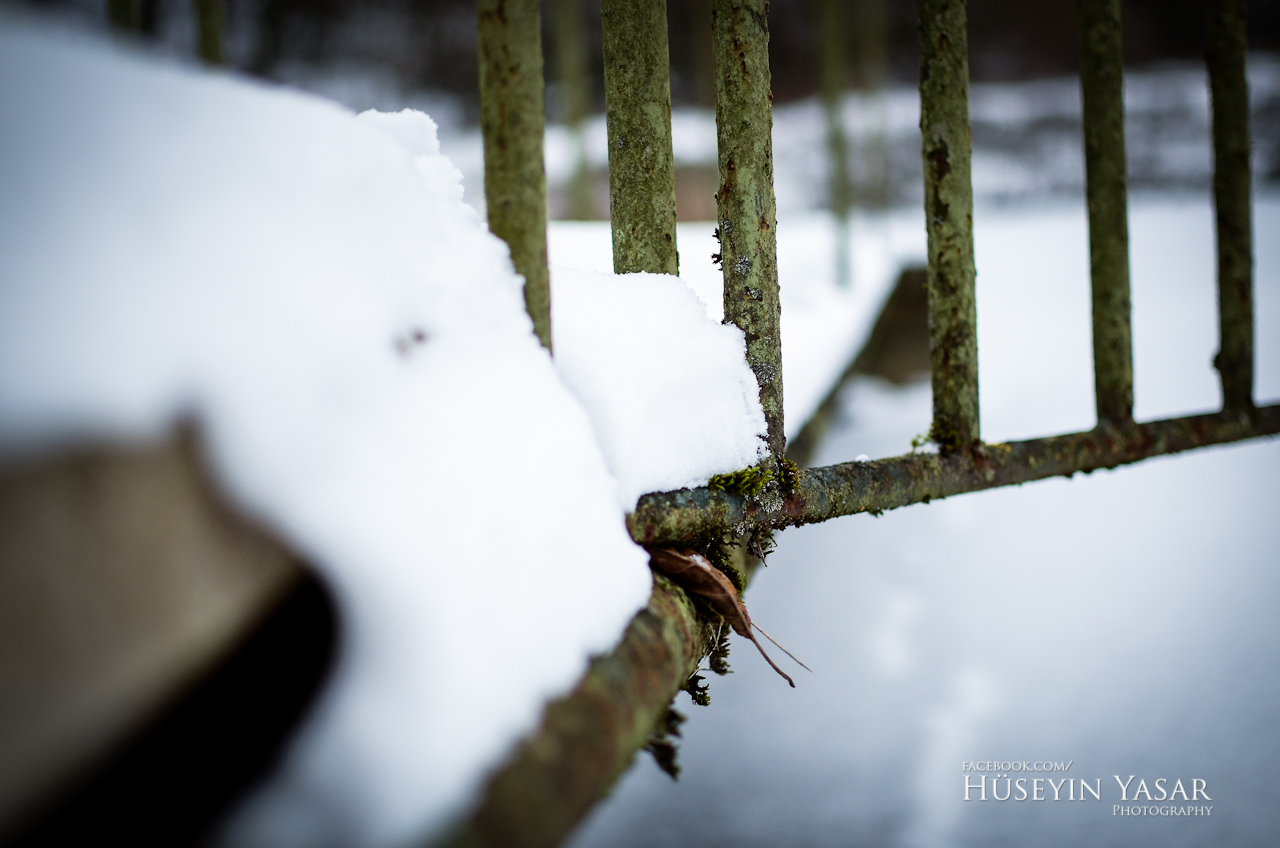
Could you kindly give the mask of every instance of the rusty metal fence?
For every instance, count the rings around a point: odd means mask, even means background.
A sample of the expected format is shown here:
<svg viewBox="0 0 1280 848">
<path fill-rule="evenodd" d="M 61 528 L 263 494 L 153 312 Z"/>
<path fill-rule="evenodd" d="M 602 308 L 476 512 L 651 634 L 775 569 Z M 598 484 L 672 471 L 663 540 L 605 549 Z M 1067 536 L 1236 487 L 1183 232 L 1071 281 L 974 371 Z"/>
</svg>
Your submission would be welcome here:
<svg viewBox="0 0 1280 848">
<path fill-rule="evenodd" d="M 1121 465 L 1148 457 L 1276 433 L 1280 425 L 1280 406 L 1256 407 L 1253 398 L 1253 316 L 1249 145 L 1244 0 L 1210 0 L 1207 5 L 1209 79 L 1212 93 L 1220 348 L 1214 361 L 1222 384 L 1223 408 L 1217 413 L 1146 423 L 1134 422 L 1120 15 L 1120 0 L 1079 0 L 1080 46 L 1089 229 L 1097 428 L 1088 432 L 1006 444 L 981 441 L 970 162 L 966 13 L 964 0 L 919 0 L 920 100 L 928 255 L 928 288 L 933 398 L 931 437 L 939 451 L 777 475 L 779 505 L 730 491 L 703 489 L 645 495 L 627 521 L 635 540 L 646 545 L 678 544 L 719 532 L 792 526 L 859 512 L 875 512 L 964 492 Z M 713 4 L 720 180 L 717 194 L 726 320 L 745 330 L 749 363 L 758 378 L 774 462 L 782 460 L 782 377 L 770 135 L 767 3 L 725 0 Z M 665 23 L 660 4 L 605 0 L 603 8 L 615 270 L 671 273 L 675 268 L 674 196 Z M 493 206 L 511 203 L 496 173 L 520 156 L 540 173 L 541 137 L 510 143 L 508 128 L 486 124 L 486 192 Z M 481 16 L 517 21 L 516 9 L 528 7 L 536 22 L 536 5 L 525 0 L 485 0 Z M 506 80 L 542 64 L 510 59 L 519 51 L 505 44 Z M 526 55 L 541 57 L 536 26 L 526 25 Z M 524 267 L 513 243 L 518 269 L 529 279 L 545 279 L 545 270 Z M 504 90 L 485 88 L 486 103 L 508 102 Z M 550 322 L 544 311 L 534 318 L 536 327 Z M 516 27 L 508 25 L 502 37 L 512 40 Z M 545 209 L 544 196 L 527 203 Z"/>
</svg>

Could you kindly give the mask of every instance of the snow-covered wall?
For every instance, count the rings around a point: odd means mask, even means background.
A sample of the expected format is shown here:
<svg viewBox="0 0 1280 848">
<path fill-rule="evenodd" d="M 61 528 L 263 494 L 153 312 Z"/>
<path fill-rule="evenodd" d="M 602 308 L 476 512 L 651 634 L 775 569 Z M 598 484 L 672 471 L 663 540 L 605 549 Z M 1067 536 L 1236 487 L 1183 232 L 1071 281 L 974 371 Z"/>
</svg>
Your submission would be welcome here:
<svg viewBox="0 0 1280 848">
<path fill-rule="evenodd" d="M 50 33 L 6 12 L 0 21 L 0 462 L 78 442 L 156 438 L 185 415 L 197 420 L 213 471 L 227 494 L 307 557 L 337 592 L 343 635 L 334 677 L 275 777 L 235 819 L 226 837 L 234 845 L 395 845 L 417 840 L 464 807 L 487 771 L 536 720 L 546 698 L 565 690 L 583 672 L 588 654 L 608 650 L 649 593 L 647 555 L 626 536 L 621 503 L 652 487 L 689 483 L 754 462 L 762 421 L 738 335 L 700 314 L 678 281 L 585 278 L 557 290 L 566 380 L 533 335 L 507 251 L 463 201 L 459 174 L 439 152 L 434 123 L 421 113 L 355 115 L 326 101 L 190 67 L 165 66 L 110 44 Z M 640 446 L 664 393 L 674 398 L 658 442 Z M 675 332 L 683 353 L 655 358 Z"/>
</svg>

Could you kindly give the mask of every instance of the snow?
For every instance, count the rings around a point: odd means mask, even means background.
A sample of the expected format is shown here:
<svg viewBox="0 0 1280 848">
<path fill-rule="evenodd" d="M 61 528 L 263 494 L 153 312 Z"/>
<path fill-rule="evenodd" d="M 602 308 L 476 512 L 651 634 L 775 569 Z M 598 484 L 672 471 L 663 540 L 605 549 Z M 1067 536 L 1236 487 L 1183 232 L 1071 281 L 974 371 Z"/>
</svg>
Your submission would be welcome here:
<svg viewBox="0 0 1280 848">
<path fill-rule="evenodd" d="M 589 413 L 610 470 L 618 482 L 620 507 L 629 511 L 643 493 L 703 485 L 710 476 L 754 465 L 760 460 L 766 428 L 754 375 L 745 362 L 743 332 L 732 325 L 711 324 L 700 300 L 675 276 L 643 273 L 620 275 L 556 268 L 552 288 L 552 322 L 558 371 Z M 717 425 L 689 427 L 690 421 Z"/>
<path fill-rule="evenodd" d="M 464 201 L 460 175 L 440 153 L 433 121 L 418 113 L 355 115 L 329 102 L 199 69 L 162 64 L 120 46 L 46 31 L 7 11 L 0 19 L 0 244 L 0 462 L 15 463 L 77 443 L 159 439 L 181 419 L 196 420 L 213 473 L 227 496 L 306 557 L 336 592 L 343 638 L 334 675 L 277 773 L 228 827 L 228 845 L 399 845 L 418 841 L 462 810 L 487 772 L 538 719 L 544 701 L 577 681 L 590 654 L 610 649 L 651 589 L 646 555 L 626 534 L 619 497 L 661 480 L 694 481 L 709 470 L 690 463 L 713 434 L 732 447 L 715 461 L 724 470 L 753 454 L 761 414 L 742 390 L 745 360 L 721 397 L 713 393 L 743 357 L 740 335 L 702 316 L 694 298 L 675 281 L 559 278 L 566 380 L 534 338 L 507 251 Z M 677 404 L 648 452 L 638 449 L 633 411 L 655 418 L 660 396 L 677 385 Z M 659 362 L 650 357 L 673 331 L 682 343 Z M 589 326 L 594 309 L 611 316 L 604 336 Z M 670 326 L 643 332 L 670 308 Z M 684 360 L 711 352 L 708 368 Z M 625 465 L 634 450 L 649 468 Z"/>
<path fill-rule="evenodd" d="M 713 680 L 710 712 L 688 707 L 678 785 L 642 760 L 581 831 L 575 845 L 640 846 L 709 841 L 743 845 L 1212 844 L 1266 840 L 1280 829 L 1268 787 L 1277 723 L 1276 526 L 1280 449 L 1273 440 L 1216 448 L 1065 481 L 1056 480 L 786 532 L 750 598 L 753 615 L 819 670 L 800 699 L 753 662 L 735 663 L 736 675 Z M 1079 81 L 1066 78 L 972 87 L 983 427 L 988 438 L 1021 438 L 1089 428 L 1093 422 Z M 1208 112 L 1203 68 L 1188 65 L 1126 73 L 1126 141 L 1130 162 L 1136 409 L 1140 420 L 1210 410 L 1220 401 L 1210 360 L 1216 343 Z M 776 108 L 774 123 L 788 430 L 803 417 L 806 366 L 833 369 L 842 356 L 804 353 L 807 328 L 830 316 L 829 340 L 858 337 L 857 319 L 813 312 L 808 326 L 793 298 L 805 287 L 839 305 L 827 264 L 830 223 L 817 214 L 825 199 L 824 114 L 815 99 Z M 1225 792 L 1226 804 L 1194 831 L 1151 820 L 1121 822 L 1084 808 L 965 809 L 956 791 L 963 758 L 1060 756 L 1082 777 L 1134 772 L 1207 776 Z M 853 173 L 866 174 L 865 143 L 884 133 L 893 199 L 912 211 L 859 216 L 854 225 L 854 261 L 882 256 L 885 267 L 923 258 L 917 96 L 908 85 L 887 90 L 878 104 L 851 93 L 842 113 L 854 147 Z M 1280 203 L 1274 193 L 1280 158 L 1274 131 L 1280 64 L 1273 55 L 1249 57 L 1257 205 L 1257 368 L 1260 399 L 1280 398 Z M 898 454 L 928 427 L 930 396 L 925 382 L 902 390 L 861 379 L 843 397 L 841 415 L 817 462 Z M 680 225 L 681 275 L 719 320 L 719 275 L 706 259 L 715 248 L 710 223 Z M 712 113 L 677 109 L 673 117 L 674 156 L 681 167 L 715 167 Z M 607 271 L 609 239 L 604 224 L 552 224 L 551 253 Z M 480 186 L 479 134 L 451 127 L 444 142 L 471 185 Z M 572 173 L 568 134 L 548 127 L 548 173 L 553 185 Z M 598 115 L 586 125 L 587 159 L 600 171 L 606 160 L 604 122 Z M 890 276 L 859 265 L 853 287 L 875 290 Z"/>
<path fill-rule="evenodd" d="M 903 266 L 925 263 L 924 215 L 917 210 L 897 210 L 878 214 L 857 214 L 849 224 L 854 264 L 850 288 L 837 286 L 834 266 L 836 229 L 829 216 L 819 213 L 799 213 L 778 219 L 777 236 L 784 385 L 784 420 L 787 437 L 794 436 L 815 411 L 865 341 Z M 698 297 L 710 318 L 718 322 L 723 318 L 723 276 L 709 258 L 719 248 L 712 234 L 714 223 L 678 223 L 677 244 L 680 256 L 680 279 Z M 606 272 L 612 267 L 610 230 L 607 222 L 552 221 L 547 232 L 554 288 L 566 264 L 585 271 Z M 664 490 L 659 485 L 642 491 Z"/>
</svg>

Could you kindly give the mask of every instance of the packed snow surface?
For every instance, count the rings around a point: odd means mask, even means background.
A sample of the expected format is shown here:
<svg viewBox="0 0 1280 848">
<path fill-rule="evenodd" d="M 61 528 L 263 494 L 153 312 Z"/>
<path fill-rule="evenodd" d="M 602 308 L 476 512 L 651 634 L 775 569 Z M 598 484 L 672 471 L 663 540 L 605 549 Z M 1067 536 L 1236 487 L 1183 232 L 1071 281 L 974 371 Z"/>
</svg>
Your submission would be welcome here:
<svg viewBox="0 0 1280 848">
<path fill-rule="evenodd" d="M 421 113 L 355 115 L 325 101 L 191 68 L 160 65 L 119 47 L 46 32 L 7 12 L 0 23 L 0 403 L 0 459 L 11 463 L 73 443 L 160 438 L 183 416 L 197 421 L 214 474 L 230 496 L 308 558 L 336 591 L 344 638 L 331 682 L 276 775 L 229 827 L 233 845 L 396 845 L 417 840 L 464 808 L 485 773 L 536 720 L 545 698 L 564 690 L 583 672 L 588 653 L 609 650 L 650 590 L 647 556 L 627 537 L 610 460 L 627 495 L 753 462 L 761 414 L 744 388 L 742 338 L 699 313 L 676 281 L 558 278 L 565 380 L 534 337 L 508 253 L 463 201 L 460 175 L 439 152 L 434 123 Z M 670 339 L 646 334 L 655 313 L 669 307 L 679 344 L 657 358 Z M 731 447 L 714 468 L 692 462 L 713 436 Z M 625 419 L 638 409 L 647 423 L 663 417 L 657 441 L 633 455 L 650 430 Z M 664 419 L 659 397 L 675 388 Z"/>
<path fill-rule="evenodd" d="M 630 510 L 642 494 L 705 484 L 709 477 L 758 463 L 765 426 L 755 378 L 745 361 L 743 332 L 735 326 L 710 323 L 701 301 L 676 276 L 652 274 L 616 275 L 557 267 L 553 276 L 552 321 L 557 365 L 567 385 L 582 402 L 596 429 L 608 465 L 619 483 L 620 506 Z"/>
</svg>

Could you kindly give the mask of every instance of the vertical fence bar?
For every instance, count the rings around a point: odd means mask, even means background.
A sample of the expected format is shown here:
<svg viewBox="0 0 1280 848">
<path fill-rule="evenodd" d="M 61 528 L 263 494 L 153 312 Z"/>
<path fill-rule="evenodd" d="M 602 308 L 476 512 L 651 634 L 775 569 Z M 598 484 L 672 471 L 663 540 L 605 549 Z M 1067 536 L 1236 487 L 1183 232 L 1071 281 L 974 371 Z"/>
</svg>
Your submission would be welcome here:
<svg viewBox="0 0 1280 848">
<path fill-rule="evenodd" d="M 612 239 L 615 273 L 648 272 L 678 275 L 675 184 L 671 129 L 668 32 L 665 0 L 602 0 L 602 15 Z"/>
<path fill-rule="evenodd" d="M 756 377 L 767 425 L 767 447 L 775 460 L 782 460 L 785 450 L 779 296 L 776 255 L 776 216 L 773 184 L 771 82 L 768 54 L 767 0 L 712 0 L 712 17 L 719 174 L 720 185 L 716 194 L 724 285 L 723 296 L 725 322 L 741 327 L 746 337 L 748 363 Z"/>
<path fill-rule="evenodd" d="M 1080 51 L 1087 203 L 1089 225 L 1096 410 L 1099 423 L 1125 424 L 1132 421 L 1133 397 L 1130 286 L 1127 216 L 1127 189 L 1123 97 L 1123 62 L 1120 23 L 1120 0 L 1079 0 Z"/>
<path fill-rule="evenodd" d="M 1207 60 L 1212 100 L 1214 155 L 1214 194 L 1217 229 L 1220 348 L 1213 362 L 1221 377 L 1224 410 L 1236 411 L 1253 409 L 1253 334 L 1250 143 L 1248 94 L 1245 70 L 1246 34 L 1246 0 L 1209 0 Z"/>
<path fill-rule="evenodd" d="M 971 149 L 968 112 L 967 14 L 964 0 L 919 0 L 920 104 L 928 254 L 928 292 L 933 405 L 931 436 L 943 454 L 962 450 L 980 440 L 974 249 L 972 223 Z"/>
<path fill-rule="evenodd" d="M 545 124 L 543 65 L 538 0 L 479 0 L 479 36 L 481 119 L 485 164 L 485 195 L 490 230 L 508 244 L 516 271 L 525 277 L 524 292 L 526 307 L 542 345 L 551 350 L 550 297 L 546 234 L 546 183 L 543 155 Z"/>
</svg>

